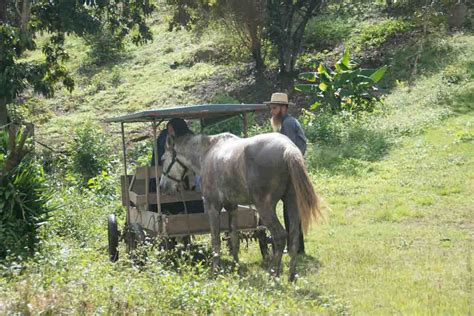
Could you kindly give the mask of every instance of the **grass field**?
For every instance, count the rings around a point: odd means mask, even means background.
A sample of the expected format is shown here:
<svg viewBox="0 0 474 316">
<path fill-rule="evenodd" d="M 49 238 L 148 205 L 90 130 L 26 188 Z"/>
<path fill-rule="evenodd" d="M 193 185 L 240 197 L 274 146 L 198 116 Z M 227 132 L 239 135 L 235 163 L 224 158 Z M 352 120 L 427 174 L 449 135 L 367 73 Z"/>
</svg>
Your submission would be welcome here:
<svg viewBox="0 0 474 316">
<path fill-rule="evenodd" d="M 473 288 L 472 259 L 474 228 L 472 198 L 474 191 L 474 165 L 472 136 L 474 131 L 473 116 L 461 116 L 451 118 L 422 135 L 404 140 L 401 147 L 391 152 L 387 158 L 373 165 L 370 172 L 358 178 L 316 178 L 315 182 L 323 193 L 332 209 L 328 223 L 314 230 L 311 241 L 315 257 L 322 263 L 313 281 L 329 292 L 345 298 L 352 311 L 358 314 L 398 313 L 407 314 L 466 314 L 472 311 Z"/>
<path fill-rule="evenodd" d="M 48 224 L 42 227 L 40 248 L 33 258 L 0 262 L 0 314 L 20 313 L 27 314 L 139 314 L 210 314 L 352 314 L 361 315 L 416 314 L 470 315 L 474 313 L 473 265 L 474 235 L 474 107 L 474 64 L 472 56 L 474 36 L 467 34 L 450 34 L 430 46 L 420 60 L 420 74 L 414 80 L 402 64 L 411 52 L 402 53 L 395 59 L 387 78 L 390 82 L 383 108 L 352 125 L 346 122 L 329 130 L 338 132 L 338 142 L 312 145 L 307 157 L 314 185 L 324 201 L 325 219 L 311 230 L 306 239 L 307 254 L 298 262 L 299 278 L 295 285 L 286 281 L 288 256 L 284 256 L 285 268 L 282 279 L 270 279 L 264 267 L 256 243 L 242 244 L 240 272 L 232 269 L 229 255 L 225 254 L 223 272 L 212 278 L 207 262 L 192 262 L 184 253 L 165 254 L 148 249 L 146 263 L 135 265 L 124 254 L 115 265 L 107 260 L 106 214 L 117 213 L 123 225 L 124 213 L 118 193 L 107 194 L 66 185 L 68 179 L 51 178 L 49 183 L 55 192 L 53 201 L 57 208 Z M 39 127 L 38 139 L 49 139 L 54 147 L 71 136 L 64 129 L 70 131 L 85 120 L 151 107 L 211 99 L 216 91 L 196 96 L 193 89 L 220 72 L 225 82 L 234 80 L 228 65 L 199 60 L 197 52 L 216 42 L 225 44 L 225 40 L 195 39 L 185 32 L 172 36 L 159 25 L 154 28 L 159 43 L 128 50 L 128 56 L 109 65 L 96 67 L 81 63 L 85 58 L 81 43 L 74 39 L 67 42 L 76 54 L 69 65 L 78 75 L 78 88 L 70 95 L 62 91 L 52 100 L 34 99 L 33 114 Z M 104 185 L 118 189 L 117 177 L 113 174 Z M 197 240 L 206 250 L 208 239 L 204 237 Z M 176 60 L 181 66 L 173 70 L 168 66 Z M 163 104 L 154 102 L 161 99 L 166 100 Z M 158 50 L 160 58 L 153 58 Z"/>
<path fill-rule="evenodd" d="M 473 140 L 474 124 L 472 114 L 451 117 L 422 134 L 407 138 L 384 159 L 373 164 L 368 172 L 357 176 L 314 176 L 314 183 L 330 208 L 323 223 L 313 228 L 307 239 L 307 255 L 299 264 L 300 278 L 296 284 L 288 284 L 286 280 L 270 280 L 262 267 L 259 253 L 255 243 L 251 243 L 248 249 L 242 246 L 242 276 L 228 271 L 215 279 L 211 278 L 207 267 L 194 268 L 184 263 L 179 270 L 150 262 L 144 267 L 134 267 L 124 259 L 114 265 L 107 262 L 104 217 L 85 212 L 99 232 L 80 246 L 69 238 L 56 238 L 49 243 L 35 261 L 24 264 L 23 270 L 11 268 L 0 280 L 1 291 L 0 310 L 66 312 L 140 312 L 161 310 L 176 313 L 180 311 L 197 312 L 308 312 L 366 314 L 472 314 L 473 300 L 473 238 L 474 224 L 472 203 L 474 176 Z"/>
</svg>

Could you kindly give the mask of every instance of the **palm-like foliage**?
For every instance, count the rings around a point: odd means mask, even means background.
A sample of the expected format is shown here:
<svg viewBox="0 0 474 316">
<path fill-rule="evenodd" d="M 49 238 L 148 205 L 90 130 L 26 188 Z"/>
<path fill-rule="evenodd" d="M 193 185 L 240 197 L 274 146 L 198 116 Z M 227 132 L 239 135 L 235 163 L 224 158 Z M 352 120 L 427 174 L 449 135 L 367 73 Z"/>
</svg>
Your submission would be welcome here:
<svg viewBox="0 0 474 316">
<path fill-rule="evenodd" d="M 44 176 L 42 168 L 37 163 L 33 157 L 27 156 L 20 164 L 1 176 L 0 187 L 0 258 L 4 258 L 8 255 L 25 255 L 32 252 L 38 240 L 37 235 L 38 227 L 46 221 L 51 210 L 51 208 L 48 204 L 50 197 L 44 181 Z M 0 130 L 0 168 L 9 154 L 6 149 L 7 137 L 6 132 Z"/>
<path fill-rule="evenodd" d="M 308 83 L 295 85 L 295 91 L 311 93 L 317 98 L 311 108 L 313 110 L 322 105 L 335 113 L 345 110 L 350 112 L 371 111 L 379 100 L 377 92 L 376 83 L 380 81 L 385 73 L 387 66 L 383 66 L 377 69 L 366 69 L 362 68 L 356 63 L 350 59 L 349 49 L 346 49 L 343 57 L 334 65 L 334 69 L 331 69 L 322 63 L 312 60 L 311 65 L 315 70 L 312 72 L 307 72 L 299 74 L 299 79 Z"/>
</svg>

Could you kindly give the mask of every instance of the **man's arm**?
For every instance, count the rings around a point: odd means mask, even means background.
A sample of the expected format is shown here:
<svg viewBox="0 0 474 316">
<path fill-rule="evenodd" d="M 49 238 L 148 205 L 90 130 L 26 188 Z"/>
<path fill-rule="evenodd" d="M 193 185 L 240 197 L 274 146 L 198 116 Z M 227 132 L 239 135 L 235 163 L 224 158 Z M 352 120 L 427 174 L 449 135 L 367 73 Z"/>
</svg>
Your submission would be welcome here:
<svg viewBox="0 0 474 316">
<path fill-rule="evenodd" d="M 299 148 L 303 155 L 305 154 L 307 146 L 306 141 L 304 137 L 304 134 L 300 134 L 302 135 L 297 137 L 297 142 L 295 143 L 298 148 Z"/>
<path fill-rule="evenodd" d="M 306 149 L 306 139 L 304 135 L 304 133 L 300 125 L 296 119 L 292 118 L 291 120 L 289 119 L 284 120 L 283 124 L 284 134 L 299 148 L 303 155 L 305 153 Z"/>
<path fill-rule="evenodd" d="M 297 129 L 296 120 L 293 118 L 288 118 L 283 121 L 282 128 L 284 132 L 284 136 L 285 134 L 295 145 L 297 141 Z"/>
</svg>

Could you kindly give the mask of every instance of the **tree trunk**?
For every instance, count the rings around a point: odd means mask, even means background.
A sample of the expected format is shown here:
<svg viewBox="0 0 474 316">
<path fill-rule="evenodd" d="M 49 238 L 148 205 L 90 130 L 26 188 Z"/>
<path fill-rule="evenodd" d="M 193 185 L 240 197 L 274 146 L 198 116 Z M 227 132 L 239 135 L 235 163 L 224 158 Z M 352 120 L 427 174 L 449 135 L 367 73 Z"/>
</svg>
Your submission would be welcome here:
<svg viewBox="0 0 474 316">
<path fill-rule="evenodd" d="M 4 97 L 0 97 L 0 128 L 8 124 L 9 122 L 7 109 L 6 98 Z"/>
<path fill-rule="evenodd" d="M 258 33 L 258 26 L 254 24 L 253 25 L 249 27 L 249 33 L 251 41 L 251 50 L 252 56 L 256 63 L 256 69 L 259 71 L 263 70 L 265 67 L 264 61 L 262 56 L 261 47 L 261 38 Z"/>
<path fill-rule="evenodd" d="M 31 1 L 29 0 L 23 0 L 22 6 L 21 17 L 21 22 L 20 28 L 22 32 L 27 32 L 28 30 L 28 24 L 30 16 L 31 10 Z"/>
<path fill-rule="evenodd" d="M 5 22 L 6 22 L 6 16 L 7 0 L 0 0 L 0 23 Z"/>
<path fill-rule="evenodd" d="M 256 49 L 252 49 L 252 54 L 254 61 L 255 59 L 256 65 L 255 67 L 257 71 L 259 71 L 264 70 L 266 66 L 262 57 L 261 50 L 260 48 Z"/>
<path fill-rule="evenodd" d="M 304 15 L 295 30 L 291 36 L 292 47 L 290 48 L 291 50 L 288 70 L 291 74 L 293 72 L 295 67 L 296 61 L 301 49 L 304 33 L 307 24 L 311 17 L 314 16 L 314 12 L 320 7 L 321 3 L 320 1 L 313 1 L 308 7 Z"/>
<path fill-rule="evenodd" d="M 285 55 L 285 50 L 283 46 L 281 45 L 280 44 L 278 48 L 279 56 L 279 69 L 280 75 L 282 75 L 286 73 Z"/>
</svg>

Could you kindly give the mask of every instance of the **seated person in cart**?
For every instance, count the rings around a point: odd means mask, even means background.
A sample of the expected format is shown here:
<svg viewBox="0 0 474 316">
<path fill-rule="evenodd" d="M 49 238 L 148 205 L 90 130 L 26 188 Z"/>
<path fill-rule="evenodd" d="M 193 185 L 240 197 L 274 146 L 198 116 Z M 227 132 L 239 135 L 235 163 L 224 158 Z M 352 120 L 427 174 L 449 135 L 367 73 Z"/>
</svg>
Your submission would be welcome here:
<svg viewBox="0 0 474 316">
<path fill-rule="evenodd" d="M 167 137 L 179 137 L 189 133 L 194 134 L 189 128 L 184 120 L 180 118 L 172 118 L 167 124 L 167 129 L 162 130 L 157 140 L 158 165 L 162 166 L 163 162 L 163 155 L 165 151 Z M 204 208 L 202 200 L 198 201 L 192 201 L 167 203 L 163 203 L 161 206 L 164 213 L 175 214 L 185 213 L 187 208 L 188 213 L 199 213 L 204 212 Z M 183 186 L 184 190 L 194 190 L 199 191 L 200 182 L 200 178 L 191 174 L 186 176 L 183 182 Z M 154 179 L 150 181 L 150 192 L 156 192 L 156 184 Z M 155 153 L 153 149 L 153 153 L 151 161 L 151 166 L 155 166 Z M 151 205 L 150 210 L 156 213 L 157 209 L 156 205 Z"/>
</svg>

